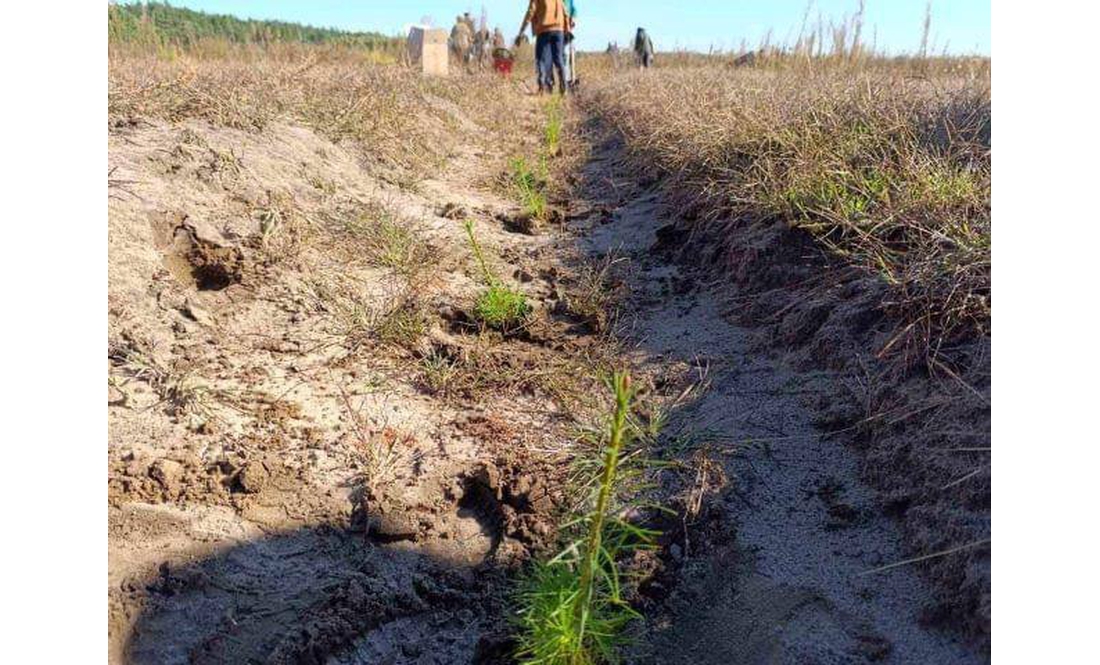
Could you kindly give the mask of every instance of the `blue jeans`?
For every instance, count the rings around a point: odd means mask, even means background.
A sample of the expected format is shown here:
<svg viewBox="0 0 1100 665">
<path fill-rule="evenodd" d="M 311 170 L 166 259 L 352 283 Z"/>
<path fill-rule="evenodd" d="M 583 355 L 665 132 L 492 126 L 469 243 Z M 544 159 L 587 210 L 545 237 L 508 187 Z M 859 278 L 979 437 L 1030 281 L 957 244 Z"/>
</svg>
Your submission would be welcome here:
<svg viewBox="0 0 1100 665">
<path fill-rule="evenodd" d="M 535 48 L 539 90 L 552 91 L 554 82 L 554 69 L 556 68 L 561 91 L 565 93 L 566 81 L 564 70 L 564 31 L 549 31 L 537 35 Z"/>
</svg>

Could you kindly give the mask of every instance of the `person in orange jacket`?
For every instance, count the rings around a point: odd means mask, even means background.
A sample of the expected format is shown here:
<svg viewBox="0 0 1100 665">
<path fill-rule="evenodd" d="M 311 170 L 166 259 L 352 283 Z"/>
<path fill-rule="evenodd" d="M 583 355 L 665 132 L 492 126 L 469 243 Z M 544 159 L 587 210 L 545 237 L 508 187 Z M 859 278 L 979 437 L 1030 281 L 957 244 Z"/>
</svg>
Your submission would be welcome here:
<svg viewBox="0 0 1100 665">
<path fill-rule="evenodd" d="M 563 0 L 531 0 L 516 40 L 516 45 L 529 24 L 536 38 L 535 48 L 539 93 L 553 92 L 555 69 L 559 83 L 559 90 L 564 94 L 567 86 L 564 57 L 566 32 L 571 28 L 571 19 Z"/>
</svg>

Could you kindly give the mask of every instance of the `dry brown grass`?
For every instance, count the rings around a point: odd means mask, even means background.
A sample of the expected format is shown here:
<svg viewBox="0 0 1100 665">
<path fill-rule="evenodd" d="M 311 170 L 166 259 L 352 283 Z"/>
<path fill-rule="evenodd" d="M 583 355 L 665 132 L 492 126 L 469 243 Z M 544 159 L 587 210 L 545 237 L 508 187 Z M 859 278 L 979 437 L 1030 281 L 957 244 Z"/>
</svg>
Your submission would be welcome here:
<svg viewBox="0 0 1100 665">
<path fill-rule="evenodd" d="M 108 117 L 111 127 L 123 127 L 147 117 L 173 121 L 200 119 L 219 126 L 257 131 L 279 120 L 305 125 L 333 140 L 349 140 L 360 146 L 380 177 L 409 183 L 443 166 L 458 134 L 476 134 L 490 144 L 505 140 L 518 129 L 509 116 L 509 103 L 522 94 L 520 86 L 491 74 L 457 75 L 444 79 L 423 77 L 409 68 L 377 62 L 376 53 L 339 47 L 316 47 L 287 44 L 263 48 L 214 43 L 184 52 L 174 51 L 168 56 L 112 46 L 109 61 Z"/>
<path fill-rule="evenodd" d="M 941 344 L 988 333 L 990 316 L 990 173 L 990 86 L 988 60 L 820 59 L 778 56 L 750 67 L 734 68 L 727 57 L 683 56 L 684 62 L 647 72 L 601 77 L 600 58 L 591 59 L 596 83 L 589 87 L 588 107 L 623 136 L 635 167 L 665 176 L 668 190 L 700 218 L 694 230 L 722 240 L 734 229 L 753 223 L 786 223 L 803 230 L 841 261 L 878 275 L 889 285 L 891 295 L 884 306 L 900 321 L 896 334 L 883 351 L 901 353 L 908 361 L 933 360 Z"/>
</svg>

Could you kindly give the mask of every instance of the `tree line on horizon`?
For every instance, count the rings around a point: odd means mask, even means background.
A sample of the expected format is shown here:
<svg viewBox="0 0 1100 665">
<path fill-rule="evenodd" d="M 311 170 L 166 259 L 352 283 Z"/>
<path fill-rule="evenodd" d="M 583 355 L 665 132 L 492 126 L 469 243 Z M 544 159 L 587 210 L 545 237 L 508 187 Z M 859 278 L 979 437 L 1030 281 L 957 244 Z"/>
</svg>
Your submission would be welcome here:
<svg viewBox="0 0 1100 665">
<path fill-rule="evenodd" d="M 110 3 L 108 13 L 108 37 L 110 43 L 141 44 L 151 46 L 171 46 L 188 47 L 205 40 L 218 39 L 240 44 L 300 43 L 317 44 L 333 44 L 371 48 L 382 46 L 393 40 L 379 33 L 346 31 L 332 28 L 321 28 L 295 23 L 271 20 L 242 19 L 229 15 L 211 14 L 158 2 L 143 3 L 134 2 L 126 4 Z"/>
</svg>

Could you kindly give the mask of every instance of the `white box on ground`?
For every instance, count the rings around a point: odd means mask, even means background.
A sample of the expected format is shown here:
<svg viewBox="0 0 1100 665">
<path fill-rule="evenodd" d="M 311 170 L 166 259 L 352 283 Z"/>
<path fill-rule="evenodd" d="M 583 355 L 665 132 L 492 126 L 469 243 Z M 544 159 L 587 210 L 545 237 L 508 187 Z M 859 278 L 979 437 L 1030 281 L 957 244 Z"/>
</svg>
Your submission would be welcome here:
<svg viewBox="0 0 1100 665">
<path fill-rule="evenodd" d="M 412 66 L 419 68 L 424 75 L 448 76 L 448 34 L 445 30 L 421 26 L 410 27 L 407 43 L 409 61 Z"/>
</svg>

